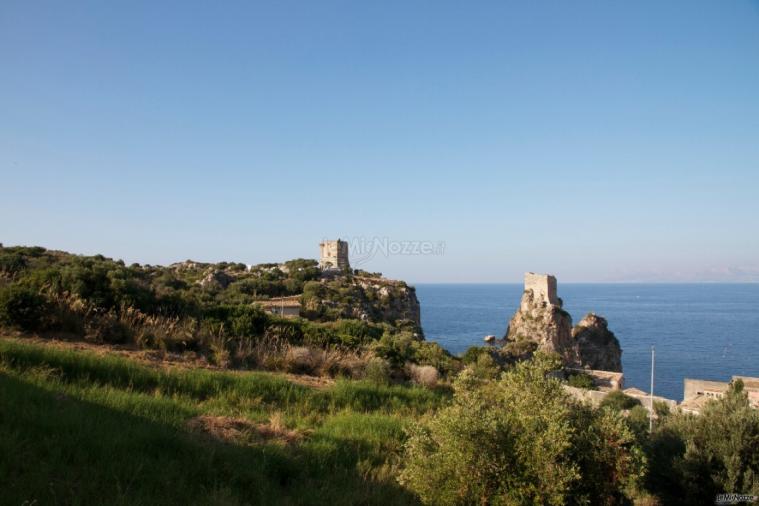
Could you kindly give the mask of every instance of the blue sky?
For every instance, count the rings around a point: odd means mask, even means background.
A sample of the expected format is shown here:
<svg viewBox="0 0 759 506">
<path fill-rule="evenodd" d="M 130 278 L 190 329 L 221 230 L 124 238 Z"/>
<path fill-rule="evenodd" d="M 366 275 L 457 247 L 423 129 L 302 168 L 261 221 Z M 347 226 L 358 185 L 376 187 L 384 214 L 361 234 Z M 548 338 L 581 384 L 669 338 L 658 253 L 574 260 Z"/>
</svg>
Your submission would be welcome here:
<svg viewBox="0 0 759 506">
<path fill-rule="evenodd" d="M 518 282 L 525 270 L 553 272 L 563 281 L 759 281 L 759 1 L 727 1 L 383 2 L 35 2 L 6 0 L 0 4 L 0 243 L 37 245 L 146 263 L 166 263 L 187 259 L 252 263 L 316 256 L 320 239 L 332 237 L 444 243 L 442 255 L 375 255 L 360 267 L 416 282 Z"/>
</svg>

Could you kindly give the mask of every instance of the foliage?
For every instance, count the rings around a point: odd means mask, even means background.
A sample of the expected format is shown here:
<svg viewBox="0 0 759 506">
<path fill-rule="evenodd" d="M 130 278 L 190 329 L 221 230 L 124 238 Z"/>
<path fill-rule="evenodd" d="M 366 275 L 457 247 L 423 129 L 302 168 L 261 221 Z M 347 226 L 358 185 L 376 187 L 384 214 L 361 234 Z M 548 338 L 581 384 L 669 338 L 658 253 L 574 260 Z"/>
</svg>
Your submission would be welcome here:
<svg viewBox="0 0 759 506">
<path fill-rule="evenodd" d="M 413 419 L 446 401 L 445 393 L 416 387 L 378 385 L 360 381 L 343 381 L 315 390 L 270 373 L 227 373 L 197 368 L 159 368 L 117 356 L 62 349 L 0 338 L 0 487 L 3 504 L 335 504 L 418 504 L 414 497 L 394 481 L 392 456 L 401 449 L 405 426 Z M 189 431 L 189 422 L 199 416 L 225 417 L 254 428 L 261 424 L 278 425 L 300 436 L 295 444 L 256 438 L 244 432 L 239 439 L 217 439 Z"/>
<path fill-rule="evenodd" d="M 8 325 L 18 327 L 24 330 L 35 330 L 42 326 L 44 317 L 46 313 L 46 301 L 43 297 L 31 289 L 15 285 L 0 288 L 0 324 Z"/>
<path fill-rule="evenodd" d="M 466 365 L 470 365 L 476 363 L 481 355 L 485 354 L 489 355 L 491 353 L 491 349 L 489 347 L 481 346 L 471 346 L 461 355 L 461 359 L 462 363 Z"/>
<path fill-rule="evenodd" d="M 601 403 L 601 407 L 607 407 L 617 411 L 626 410 L 631 409 L 640 404 L 640 401 L 623 393 L 621 390 L 614 390 L 607 394 Z"/>
<path fill-rule="evenodd" d="M 699 416 L 684 414 L 672 414 L 667 416 L 652 436 L 649 452 L 654 463 L 648 478 L 649 487 L 667 501 L 679 500 L 693 504 L 707 503 L 718 493 L 759 494 L 759 412 L 751 408 L 742 384 L 739 379 L 731 387 L 724 397 L 707 403 Z"/>
<path fill-rule="evenodd" d="M 79 256 L 37 248 L 0 247 L 0 282 L 16 287 L 7 290 L 0 324 L 33 331 L 44 326 L 46 330 L 68 332 L 90 340 L 115 343 L 132 342 L 140 346 L 183 352 L 189 350 L 205 354 L 216 363 L 235 365 L 249 363 L 246 358 L 235 360 L 234 356 L 245 356 L 244 349 L 252 347 L 255 340 L 271 343 L 278 339 L 291 344 L 364 350 L 384 335 L 418 331 L 416 323 L 407 321 L 404 314 L 394 314 L 391 308 L 403 285 L 376 280 L 367 288 L 353 282 L 349 275 L 323 280 L 316 260 L 296 259 L 280 264 L 261 264 L 248 269 L 244 264 L 223 262 L 211 264 L 188 261 L 165 267 L 124 263 L 101 255 Z M 306 319 L 285 319 L 264 312 L 255 302 L 270 297 L 301 294 Z M 445 353 L 430 346 L 418 349 L 425 356 L 421 359 L 451 372 L 455 367 Z M 380 290 L 387 288 L 388 297 L 380 297 Z"/>
<path fill-rule="evenodd" d="M 596 390 L 597 388 L 592 377 L 586 373 L 580 372 L 573 372 L 569 374 L 567 380 L 567 384 L 573 387 L 590 390 Z"/>
<path fill-rule="evenodd" d="M 453 404 L 437 412 L 435 416 L 412 428 L 406 445 L 405 462 L 400 481 L 413 490 L 428 504 L 526 504 L 609 503 L 621 497 L 624 490 L 635 484 L 642 472 L 644 464 L 640 449 L 635 444 L 633 435 L 619 414 L 609 410 L 596 410 L 575 405 L 562 390 L 560 382 L 547 374 L 559 366 L 557 357 L 537 354 L 532 361 L 520 363 L 505 373 L 499 381 L 481 381 L 469 370 L 463 372 L 456 382 Z"/>
<path fill-rule="evenodd" d="M 389 384 L 391 379 L 391 371 L 390 366 L 387 361 L 379 357 L 374 357 L 367 362 L 365 369 L 365 378 L 373 383 L 382 385 Z"/>
</svg>

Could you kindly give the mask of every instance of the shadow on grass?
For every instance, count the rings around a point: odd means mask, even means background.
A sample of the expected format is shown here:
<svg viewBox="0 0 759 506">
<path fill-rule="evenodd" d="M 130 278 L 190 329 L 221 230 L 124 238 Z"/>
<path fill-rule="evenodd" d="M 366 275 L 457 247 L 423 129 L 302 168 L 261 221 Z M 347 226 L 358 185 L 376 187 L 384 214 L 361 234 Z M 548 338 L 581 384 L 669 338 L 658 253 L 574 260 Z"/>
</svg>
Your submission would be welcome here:
<svg viewBox="0 0 759 506">
<path fill-rule="evenodd" d="M 359 453 L 344 450 L 346 442 L 337 438 L 303 448 L 269 446 L 251 447 L 205 441 L 170 426 L 96 404 L 62 396 L 0 372 L 0 503 L 9 504 L 79 504 L 370 504 L 416 504 L 414 498 L 394 483 L 366 480 L 357 471 Z"/>
</svg>

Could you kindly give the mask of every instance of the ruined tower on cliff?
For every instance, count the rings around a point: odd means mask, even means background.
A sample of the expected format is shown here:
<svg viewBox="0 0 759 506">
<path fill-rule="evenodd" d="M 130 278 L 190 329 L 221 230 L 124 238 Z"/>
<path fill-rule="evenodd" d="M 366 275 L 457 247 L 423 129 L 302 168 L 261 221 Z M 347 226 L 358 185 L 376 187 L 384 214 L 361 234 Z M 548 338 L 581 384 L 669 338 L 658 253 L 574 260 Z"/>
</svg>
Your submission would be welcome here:
<svg viewBox="0 0 759 506">
<path fill-rule="evenodd" d="M 324 270 L 329 270 L 333 269 L 342 270 L 350 268 L 348 254 L 349 249 L 347 241 L 338 240 L 324 241 L 320 243 L 320 256 L 319 267 Z"/>
<path fill-rule="evenodd" d="M 563 302 L 557 295 L 557 281 L 553 275 L 527 272 L 524 278 L 524 290 L 519 309 L 510 320 L 506 333 L 507 347 L 518 350 L 539 350 L 558 353 L 562 358 L 564 365 L 572 368 L 581 367 L 597 370 L 622 371 L 621 350 L 618 340 L 608 328 L 606 320 L 600 316 L 590 313 L 573 329 L 571 316 L 562 308 Z"/>
<path fill-rule="evenodd" d="M 556 305 L 561 306 L 557 294 L 557 282 L 555 276 L 547 274 L 538 274 L 531 272 L 526 272 L 524 278 L 524 291 L 532 290 L 532 302 L 538 304 L 541 302 L 552 306 Z"/>
</svg>

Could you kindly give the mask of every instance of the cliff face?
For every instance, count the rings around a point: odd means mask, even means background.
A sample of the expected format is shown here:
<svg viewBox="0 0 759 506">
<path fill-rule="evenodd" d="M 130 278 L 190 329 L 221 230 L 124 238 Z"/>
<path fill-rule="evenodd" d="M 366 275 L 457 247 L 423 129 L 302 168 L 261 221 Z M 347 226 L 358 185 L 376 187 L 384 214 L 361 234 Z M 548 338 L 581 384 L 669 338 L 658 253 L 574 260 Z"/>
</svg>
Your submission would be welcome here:
<svg viewBox="0 0 759 506">
<path fill-rule="evenodd" d="M 558 353 L 562 358 L 565 365 L 572 367 L 581 367 L 580 356 L 577 344 L 572 337 L 572 323 L 571 316 L 562 309 L 560 298 L 555 305 L 548 302 L 542 298 L 536 297 L 532 289 L 527 289 L 523 294 L 521 301 L 520 308 L 511 319 L 506 334 L 506 338 L 508 342 L 518 343 L 528 341 L 536 342 L 538 350 Z"/>
<path fill-rule="evenodd" d="M 571 316 L 562 309 L 562 300 L 554 295 L 555 287 L 540 281 L 549 280 L 552 276 L 536 275 L 528 272 L 526 286 L 519 309 L 510 320 L 506 335 L 506 350 L 513 349 L 518 350 L 536 348 L 543 351 L 559 353 L 566 367 L 582 368 L 622 372 L 621 348 L 618 340 L 608 328 L 608 322 L 603 317 L 590 313 L 573 328 Z"/>
<path fill-rule="evenodd" d="M 351 318 L 380 323 L 388 323 L 392 325 L 411 329 L 421 337 L 422 333 L 420 314 L 420 305 L 414 288 L 401 281 L 396 281 L 378 277 L 333 275 L 316 282 L 311 282 L 306 285 L 302 298 L 305 311 L 303 315 L 310 319 L 331 320 L 342 318 Z"/>
<path fill-rule="evenodd" d="M 572 329 L 572 336 L 577 343 L 583 366 L 593 369 L 622 372 L 621 355 L 622 351 L 618 339 L 608 328 L 608 323 L 606 319 L 593 313 L 589 313 Z"/>
</svg>

